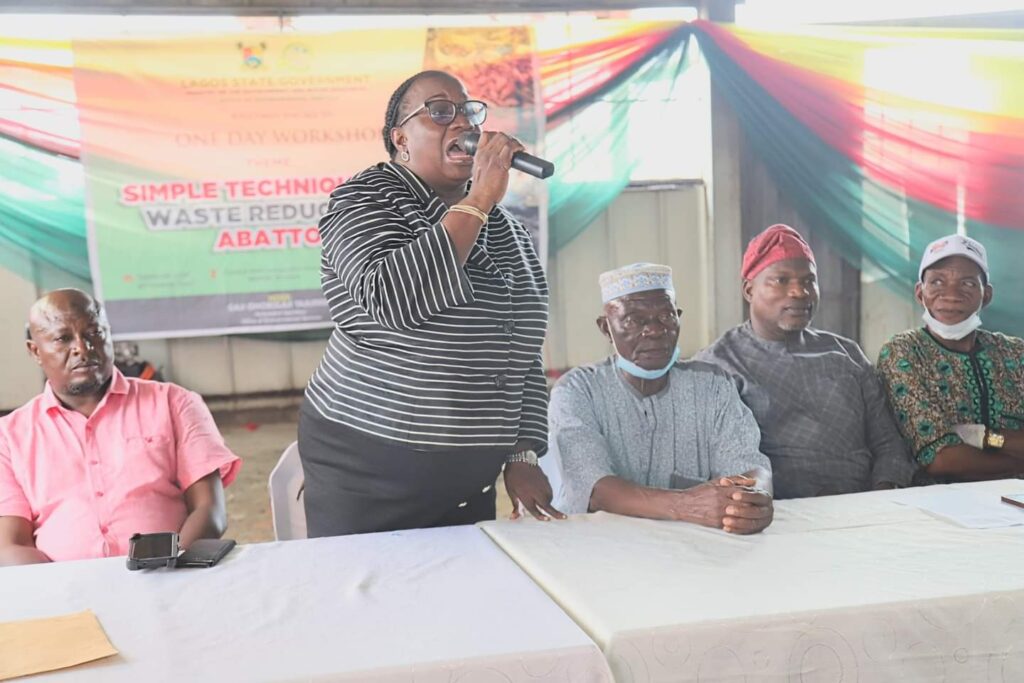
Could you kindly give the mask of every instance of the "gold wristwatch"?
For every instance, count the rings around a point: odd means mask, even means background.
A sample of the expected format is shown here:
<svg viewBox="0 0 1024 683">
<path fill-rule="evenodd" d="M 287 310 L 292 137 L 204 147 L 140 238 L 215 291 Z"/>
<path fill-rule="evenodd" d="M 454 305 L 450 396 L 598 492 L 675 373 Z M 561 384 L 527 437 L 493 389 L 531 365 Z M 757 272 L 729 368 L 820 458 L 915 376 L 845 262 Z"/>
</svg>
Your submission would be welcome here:
<svg viewBox="0 0 1024 683">
<path fill-rule="evenodd" d="M 1005 436 L 993 430 L 986 428 L 983 445 L 985 450 L 998 450 L 1004 447 L 1005 441 Z"/>
</svg>

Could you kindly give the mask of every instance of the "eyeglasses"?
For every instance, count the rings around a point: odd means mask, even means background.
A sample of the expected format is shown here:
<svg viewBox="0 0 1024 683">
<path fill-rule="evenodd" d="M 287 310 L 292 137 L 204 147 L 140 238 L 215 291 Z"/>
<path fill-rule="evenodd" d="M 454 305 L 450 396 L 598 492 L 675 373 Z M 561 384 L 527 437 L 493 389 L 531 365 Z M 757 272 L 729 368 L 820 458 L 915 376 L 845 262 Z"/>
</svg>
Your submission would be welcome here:
<svg viewBox="0 0 1024 683">
<path fill-rule="evenodd" d="M 405 117 L 396 127 L 401 126 L 425 109 L 434 123 L 444 126 L 451 124 L 459 113 L 463 113 L 470 125 L 477 126 L 482 125 L 486 119 L 487 111 L 487 103 L 476 100 L 467 100 L 460 104 L 444 99 L 434 99 L 426 102 Z"/>
<path fill-rule="evenodd" d="M 674 327 L 679 325 L 682 312 L 678 310 L 674 309 L 660 312 L 652 318 L 647 318 L 632 314 L 625 316 L 622 320 L 621 324 L 624 329 L 630 330 L 643 329 L 650 325 L 655 321 L 659 323 L 664 327 L 669 328 Z"/>
</svg>

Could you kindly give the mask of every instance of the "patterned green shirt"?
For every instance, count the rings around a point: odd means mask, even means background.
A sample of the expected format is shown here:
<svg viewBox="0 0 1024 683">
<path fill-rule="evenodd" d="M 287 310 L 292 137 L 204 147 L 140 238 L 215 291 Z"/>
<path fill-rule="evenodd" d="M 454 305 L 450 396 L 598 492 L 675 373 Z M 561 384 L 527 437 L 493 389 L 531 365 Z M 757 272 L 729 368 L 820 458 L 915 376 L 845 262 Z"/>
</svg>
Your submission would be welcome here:
<svg viewBox="0 0 1024 683">
<path fill-rule="evenodd" d="M 926 466 L 933 462 L 938 451 L 945 446 L 963 443 L 953 429 L 957 424 L 982 424 L 994 430 L 1008 429 L 1017 430 L 1024 426 L 1024 339 L 978 330 L 974 349 L 968 353 L 952 351 L 940 345 L 924 327 L 897 334 L 882 347 L 877 364 L 897 418 L 899 429 L 920 464 Z"/>
</svg>

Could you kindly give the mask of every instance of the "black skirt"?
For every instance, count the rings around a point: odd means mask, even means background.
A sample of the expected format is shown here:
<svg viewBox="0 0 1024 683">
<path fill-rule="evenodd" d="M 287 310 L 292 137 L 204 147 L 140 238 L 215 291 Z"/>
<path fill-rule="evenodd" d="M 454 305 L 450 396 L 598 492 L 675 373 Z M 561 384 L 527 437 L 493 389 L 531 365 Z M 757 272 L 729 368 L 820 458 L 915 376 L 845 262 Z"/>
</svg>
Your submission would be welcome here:
<svg viewBox="0 0 1024 683">
<path fill-rule="evenodd" d="M 308 537 L 316 537 L 468 524 L 495 518 L 495 481 L 510 449 L 498 448 L 435 450 L 416 450 L 376 439 L 325 418 L 305 399 L 299 412 L 298 445 L 305 478 L 304 495 Z"/>
</svg>

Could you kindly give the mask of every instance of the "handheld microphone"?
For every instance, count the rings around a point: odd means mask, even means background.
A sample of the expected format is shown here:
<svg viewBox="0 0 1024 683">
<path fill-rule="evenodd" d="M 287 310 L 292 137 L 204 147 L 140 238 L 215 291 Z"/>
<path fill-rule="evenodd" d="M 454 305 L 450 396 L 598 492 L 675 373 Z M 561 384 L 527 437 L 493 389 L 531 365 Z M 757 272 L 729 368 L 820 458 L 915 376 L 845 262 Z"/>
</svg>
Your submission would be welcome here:
<svg viewBox="0 0 1024 683">
<path fill-rule="evenodd" d="M 553 163 L 522 151 L 513 154 L 511 167 L 515 169 L 541 179 L 545 179 L 553 175 L 555 167 Z M 471 156 L 476 154 L 480 133 L 466 131 L 460 134 L 458 138 L 460 147 Z"/>
</svg>

